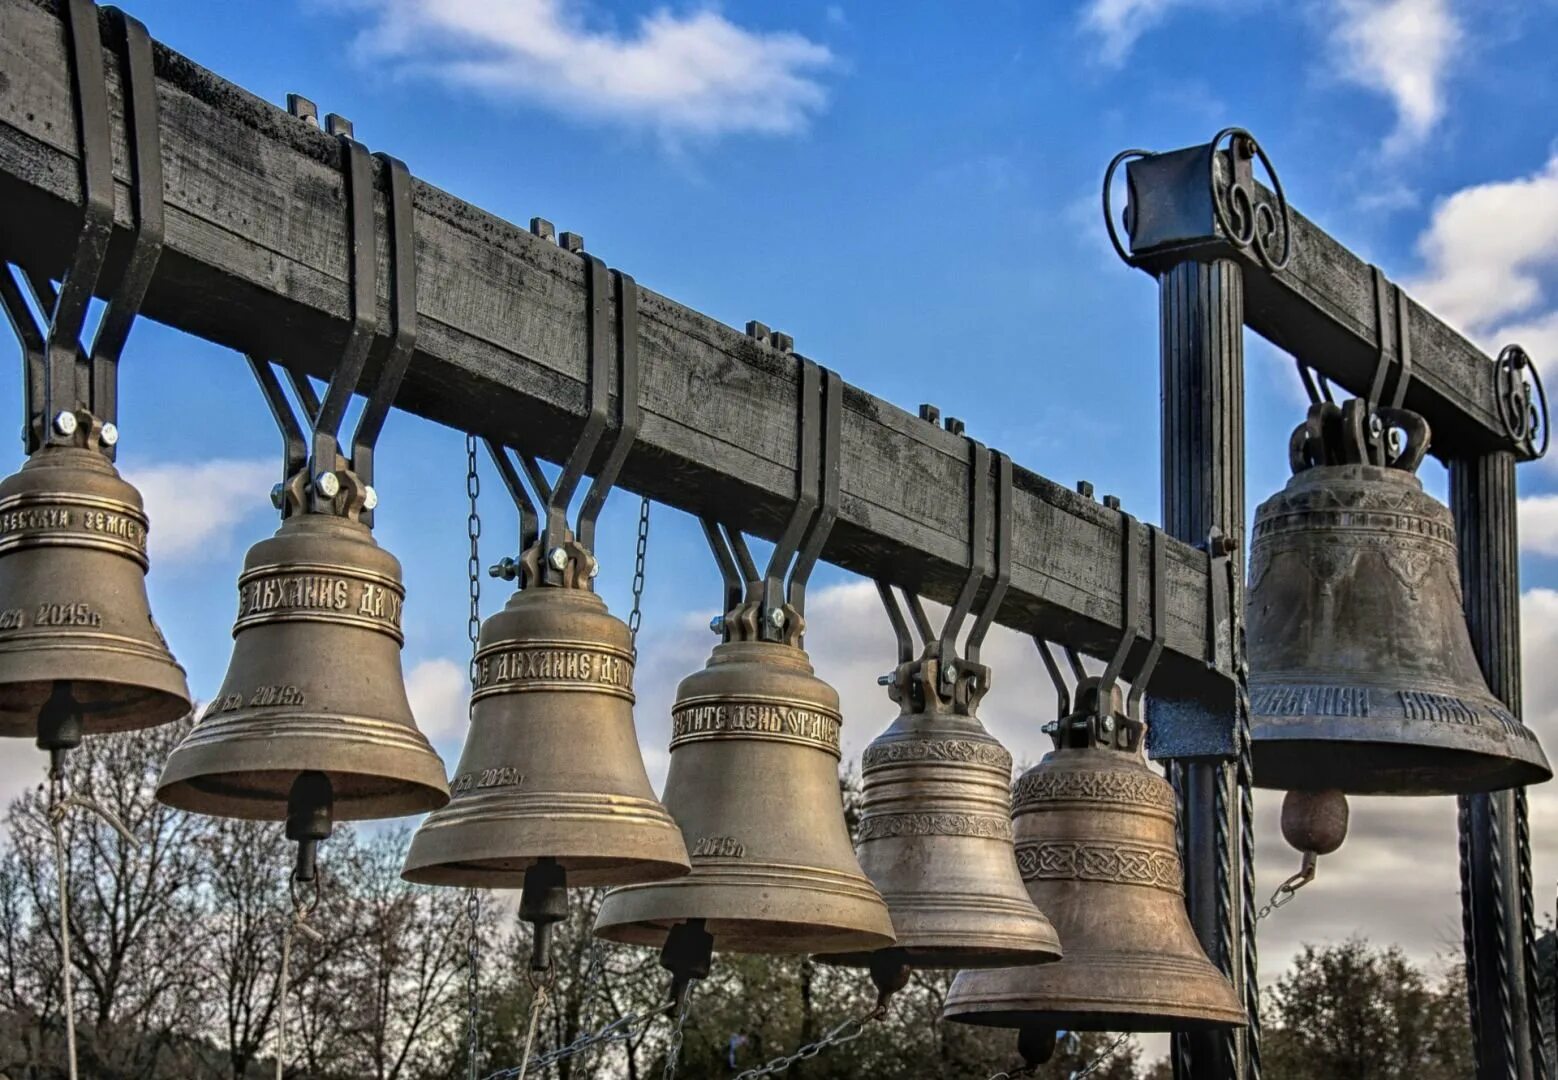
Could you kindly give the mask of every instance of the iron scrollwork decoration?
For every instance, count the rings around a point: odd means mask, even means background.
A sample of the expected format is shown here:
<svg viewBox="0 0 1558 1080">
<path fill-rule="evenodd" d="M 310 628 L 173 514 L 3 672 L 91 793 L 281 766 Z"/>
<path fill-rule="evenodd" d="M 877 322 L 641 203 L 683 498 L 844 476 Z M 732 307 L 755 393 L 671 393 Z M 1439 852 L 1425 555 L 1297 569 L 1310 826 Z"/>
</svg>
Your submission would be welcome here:
<svg viewBox="0 0 1558 1080">
<path fill-rule="evenodd" d="M 1187 249 L 1232 247 L 1253 257 L 1268 273 L 1285 269 L 1292 254 L 1291 212 L 1278 174 L 1261 145 L 1245 128 L 1229 127 L 1219 131 L 1209 143 L 1163 153 L 1130 148 L 1116 155 L 1105 170 L 1101 203 L 1108 235 L 1117 255 L 1130 266 L 1143 266 L 1151 256 L 1171 251 L 1182 257 Z M 1116 172 L 1125 164 L 1130 197 L 1120 218 L 1131 241 L 1129 250 L 1122 242 L 1113 213 L 1111 190 Z M 1271 180 L 1271 194 L 1254 179 L 1253 163 L 1258 160 Z"/>
<path fill-rule="evenodd" d="M 1527 459 L 1539 459 L 1545 456 L 1549 442 L 1548 406 L 1544 388 L 1536 365 L 1520 344 L 1509 344 L 1501 350 L 1495 362 L 1495 398 L 1498 404 L 1499 417 L 1508 436 Z"/>
</svg>

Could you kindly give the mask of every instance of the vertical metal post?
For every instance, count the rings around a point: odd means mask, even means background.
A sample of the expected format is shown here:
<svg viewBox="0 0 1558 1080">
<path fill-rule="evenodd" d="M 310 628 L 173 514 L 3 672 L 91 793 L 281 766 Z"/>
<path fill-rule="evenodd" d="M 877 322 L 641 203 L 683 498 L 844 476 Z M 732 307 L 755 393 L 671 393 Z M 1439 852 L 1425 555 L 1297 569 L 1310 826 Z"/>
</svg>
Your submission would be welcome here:
<svg viewBox="0 0 1558 1080">
<path fill-rule="evenodd" d="M 1550 1076 L 1535 1012 L 1534 910 L 1531 886 L 1529 838 L 1524 789 L 1459 799 L 1462 900 L 1469 1001 L 1476 1051 L 1478 1080 L 1547 1080 Z M 1465 610 L 1474 647 L 1491 690 L 1517 718 L 1521 715 L 1521 679 L 1517 499 L 1514 455 L 1508 451 L 1450 462 L 1450 499 L 1456 524 Z"/>
<path fill-rule="evenodd" d="M 1164 531 L 1185 542 L 1204 543 L 1214 527 L 1236 542 L 1237 565 L 1242 565 L 1245 506 L 1244 489 L 1243 280 L 1241 266 L 1228 258 L 1181 261 L 1160 273 L 1162 429 L 1162 507 Z M 1186 900 L 1195 930 L 1208 955 L 1232 978 L 1241 996 L 1255 972 L 1246 968 L 1242 918 L 1244 869 L 1252 855 L 1242 844 L 1240 800 L 1235 771 L 1227 760 L 1198 758 L 1177 760 L 1171 772 L 1179 796 L 1185 860 Z M 1254 1038 L 1215 1032 L 1175 1035 L 1175 1080 L 1232 1080 L 1245 1074 Z M 1237 641 L 1243 623 L 1236 623 L 1233 632 Z"/>
</svg>

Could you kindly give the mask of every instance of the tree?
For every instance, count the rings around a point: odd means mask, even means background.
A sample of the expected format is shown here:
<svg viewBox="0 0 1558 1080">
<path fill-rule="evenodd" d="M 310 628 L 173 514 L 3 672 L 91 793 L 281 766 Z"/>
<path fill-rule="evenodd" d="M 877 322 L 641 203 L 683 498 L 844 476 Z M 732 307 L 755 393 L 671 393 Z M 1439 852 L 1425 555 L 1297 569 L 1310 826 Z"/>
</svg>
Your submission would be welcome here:
<svg viewBox="0 0 1558 1080">
<path fill-rule="evenodd" d="M 1343 1080 L 1450 1080 L 1474 1074 L 1462 968 L 1454 964 L 1436 981 L 1409 962 L 1397 947 L 1375 948 L 1356 937 L 1340 944 L 1321 947 L 1306 946 L 1267 996 L 1265 1050 L 1266 1076 L 1277 1079 L 1321 1076 Z"/>
</svg>

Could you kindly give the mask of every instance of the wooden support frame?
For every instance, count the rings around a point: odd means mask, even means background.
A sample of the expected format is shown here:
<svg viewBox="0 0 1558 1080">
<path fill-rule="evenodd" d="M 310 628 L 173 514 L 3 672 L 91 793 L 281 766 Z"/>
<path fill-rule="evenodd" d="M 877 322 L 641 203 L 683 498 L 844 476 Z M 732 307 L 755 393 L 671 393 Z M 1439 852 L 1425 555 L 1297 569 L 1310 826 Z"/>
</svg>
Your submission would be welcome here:
<svg viewBox="0 0 1558 1080">
<path fill-rule="evenodd" d="M 350 325 L 349 282 L 340 141 L 159 45 L 154 46 L 166 192 L 166 247 L 141 308 L 144 315 L 248 354 L 281 357 L 315 375 L 326 375 Z M 416 414 L 556 461 L 567 455 L 586 411 L 586 266 L 579 254 L 414 180 L 419 339 L 396 404 Z M 779 535 L 794 499 L 799 362 L 784 335 L 749 336 L 646 289 L 639 295 L 642 429 L 617 485 L 769 539 Z M 962 583 L 968 558 L 966 440 L 854 387 L 844 387 L 841 509 L 822 557 L 843 567 L 950 603 Z M 48 273 L 63 269 L 80 212 L 76 130 L 63 24 L 50 0 L 0 0 L 0 202 L 0 256 Z M 1120 514 L 1021 467 L 1015 472 L 1012 580 L 997 621 L 1097 656 L 1112 653 L 1122 618 Z M 1230 613 L 1210 610 L 1209 557 L 1189 544 L 1167 543 L 1166 643 L 1153 688 L 1157 696 L 1227 700 Z M 110 268 L 124 258 L 132 195 L 125 155 L 123 88 L 107 56 L 116 204 Z M 376 168 L 375 227 L 386 230 L 383 172 Z M 380 284 L 380 314 L 388 318 L 390 297 Z"/>
</svg>

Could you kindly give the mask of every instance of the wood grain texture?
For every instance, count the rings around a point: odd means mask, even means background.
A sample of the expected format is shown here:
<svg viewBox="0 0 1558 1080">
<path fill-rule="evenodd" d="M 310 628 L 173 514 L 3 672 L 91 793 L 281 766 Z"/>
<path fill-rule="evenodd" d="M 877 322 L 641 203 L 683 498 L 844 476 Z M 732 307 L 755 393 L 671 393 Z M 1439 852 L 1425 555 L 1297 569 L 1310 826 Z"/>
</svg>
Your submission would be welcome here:
<svg viewBox="0 0 1558 1080">
<path fill-rule="evenodd" d="M 167 216 L 166 248 L 142 309 L 149 317 L 238 350 L 279 357 L 324 376 L 345 339 L 348 305 L 346 217 L 337 141 L 159 45 L 156 50 Z M 566 455 L 585 412 L 585 296 L 582 259 L 423 182 L 414 183 L 421 336 L 396 405 L 440 423 L 484 435 L 554 460 Z M 795 495 L 797 360 L 643 287 L 640 338 L 643 419 L 639 440 L 622 473 L 620 485 L 692 513 L 714 513 L 760 536 L 777 536 Z M 823 558 L 856 572 L 918 588 L 934 599 L 953 599 L 967 563 L 968 443 L 860 389 L 846 386 L 842 455 L 842 511 Z M 0 0 L 0 255 L 58 274 L 69 259 L 80 195 L 75 132 L 62 23 L 47 0 Z M 998 621 L 1097 654 L 1110 652 L 1121 615 L 1121 516 L 1021 467 L 1016 470 L 1013 576 Z M 1206 557 L 1187 544 L 1169 542 L 1165 654 L 1153 690 L 1166 696 L 1214 694 L 1225 678 L 1208 670 Z M 132 216 L 118 64 L 106 53 L 114 128 L 117 232 L 106 281 L 123 257 Z M 381 324 L 389 322 L 383 176 L 376 176 Z M 394 498 L 394 478 L 379 485 Z"/>
</svg>

